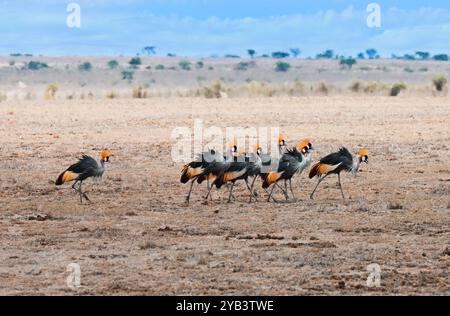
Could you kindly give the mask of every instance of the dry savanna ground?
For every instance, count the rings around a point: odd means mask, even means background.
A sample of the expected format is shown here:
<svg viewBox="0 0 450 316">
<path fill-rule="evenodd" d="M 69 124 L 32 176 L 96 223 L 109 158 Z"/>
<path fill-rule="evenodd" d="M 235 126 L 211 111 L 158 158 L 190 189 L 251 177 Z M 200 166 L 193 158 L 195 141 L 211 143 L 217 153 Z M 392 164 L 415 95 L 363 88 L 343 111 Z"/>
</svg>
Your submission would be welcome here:
<svg viewBox="0 0 450 316">
<path fill-rule="evenodd" d="M 0 294 L 91 295 L 183 294 L 364 295 L 450 294 L 450 165 L 448 160 L 450 145 L 450 110 L 448 97 L 324 97 L 205 100 L 199 98 L 127 100 L 88 100 L 26 101 L 8 100 L 0 104 Z M 259 187 L 259 202 L 248 205 L 248 194 L 241 183 L 236 189 L 237 202 L 226 204 L 226 190 L 214 192 L 214 203 L 203 204 L 204 187 L 196 187 L 190 206 L 183 203 L 188 187 L 179 183 L 181 164 L 172 162 L 170 154 L 173 143 L 169 136 L 176 126 L 192 127 L 194 119 L 202 119 L 206 126 L 278 126 L 288 133 L 287 141 L 291 143 L 306 135 L 314 140 L 316 151 L 312 154 L 315 160 L 344 144 L 353 151 L 362 144 L 370 150 L 370 161 L 356 177 L 344 174 L 343 185 L 349 200 L 342 202 L 334 179 L 330 179 L 318 192 L 316 202 L 308 199 L 315 182 L 302 174 L 294 179 L 297 201 L 286 203 L 266 203 Z M 113 155 L 105 177 L 101 183 L 86 182 L 85 187 L 94 203 L 81 205 L 69 186 L 56 187 L 48 180 L 55 180 L 59 173 L 83 153 L 94 155 L 107 146 Z M 67 286 L 67 265 L 77 263 L 81 269 L 81 287 L 73 290 Z M 367 287 L 367 265 L 377 263 L 381 270 L 381 287 Z"/>
</svg>

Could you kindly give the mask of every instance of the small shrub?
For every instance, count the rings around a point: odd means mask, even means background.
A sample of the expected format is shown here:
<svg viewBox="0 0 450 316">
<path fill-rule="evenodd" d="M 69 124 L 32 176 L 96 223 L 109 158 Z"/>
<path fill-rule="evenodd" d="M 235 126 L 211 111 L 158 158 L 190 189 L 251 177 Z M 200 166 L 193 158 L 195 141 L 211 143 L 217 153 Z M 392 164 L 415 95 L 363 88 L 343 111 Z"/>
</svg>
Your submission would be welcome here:
<svg viewBox="0 0 450 316">
<path fill-rule="evenodd" d="M 12 60 L 8 62 L 9 66 L 14 66 L 15 65 L 15 61 L 13 60 Z"/>
<path fill-rule="evenodd" d="M 49 68 L 47 64 L 45 63 L 40 62 L 36 61 L 31 61 L 25 65 L 30 70 L 39 70 L 47 68 Z"/>
<path fill-rule="evenodd" d="M 92 69 L 92 64 L 90 62 L 86 62 L 81 64 L 78 66 L 79 71 L 91 71 Z"/>
<path fill-rule="evenodd" d="M 388 209 L 395 210 L 399 210 L 403 209 L 403 207 L 400 203 L 396 202 L 392 202 L 391 200 L 388 205 Z"/>
<path fill-rule="evenodd" d="M 137 88 L 133 89 L 133 93 L 132 94 L 133 98 L 138 99 L 144 99 L 148 97 L 148 93 L 146 89 L 142 86 L 138 86 Z"/>
<path fill-rule="evenodd" d="M 359 81 L 355 81 L 355 83 L 354 81 L 350 87 L 350 90 L 354 92 L 359 92 L 361 90 L 362 86 L 362 85 Z"/>
<path fill-rule="evenodd" d="M 395 83 L 391 88 L 390 92 L 390 96 L 398 96 L 399 94 L 402 90 L 406 90 L 406 85 L 402 83 Z"/>
<path fill-rule="evenodd" d="M 235 65 L 234 69 L 238 71 L 245 71 L 255 66 L 255 62 L 251 61 L 252 62 L 239 62 L 239 63 Z"/>
<path fill-rule="evenodd" d="M 109 68 L 110 69 L 112 70 L 117 68 L 119 65 L 119 63 L 115 60 L 110 60 L 107 64 Z"/>
<path fill-rule="evenodd" d="M 428 68 L 427 67 L 423 67 L 418 69 L 420 70 L 418 71 L 423 72 L 428 72 Z"/>
<path fill-rule="evenodd" d="M 378 89 L 378 84 L 375 82 L 369 82 L 364 88 L 364 92 L 367 93 L 375 93 Z"/>
<path fill-rule="evenodd" d="M 187 71 L 191 70 L 191 63 L 189 61 L 185 60 L 181 60 L 178 65 L 179 65 L 179 66 L 182 70 L 186 70 Z"/>
<path fill-rule="evenodd" d="M 45 99 L 48 100 L 54 100 L 56 95 L 56 93 L 58 90 L 58 86 L 55 84 L 51 84 L 49 85 L 48 85 L 45 91 Z"/>
<path fill-rule="evenodd" d="M 202 61 L 198 61 L 196 64 L 196 69 L 202 69 L 204 66 L 204 62 Z"/>
<path fill-rule="evenodd" d="M 327 85 L 325 84 L 327 83 L 321 82 L 318 87 L 317 91 L 323 94 L 327 95 L 329 93 L 329 89 Z"/>
<path fill-rule="evenodd" d="M 204 76 L 197 76 L 197 78 L 196 78 L 199 83 L 207 80 L 206 79 Z"/>
<path fill-rule="evenodd" d="M 356 59 L 351 57 L 347 57 L 349 58 L 342 58 L 340 61 L 340 65 L 346 66 L 350 69 L 351 69 L 353 65 L 357 63 Z"/>
<path fill-rule="evenodd" d="M 133 57 L 129 62 L 130 67 L 134 68 L 138 68 L 142 63 L 141 59 L 138 57 Z"/>
<path fill-rule="evenodd" d="M 219 98 L 221 98 L 226 89 L 225 88 L 220 81 L 215 81 L 211 86 L 207 87 L 203 87 L 197 91 L 196 95 L 198 96 L 202 96 L 208 99 Z"/>
<path fill-rule="evenodd" d="M 290 64 L 286 62 L 280 62 L 282 61 L 278 62 L 277 62 L 275 66 L 275 71 L 280 72 L 287 72 L 291 67 L 291 65 Z"/>
<path fill-rule="evenodd" d="M 208 69 L 210 71 L 214 70 L 214 67 L 213 66 L 209 66 Z"/>
<path fill-rule="evenodd" d="M 109 91 L 106 95 L 106 98 L 110 99 L 114 99 L 118 98 L 118 94 L 116 92 L 112 91 L 110 93 Z"/>
<path fill-rule="evenodd" d="M 251 83 L 246 84 L 246 88 L 248 96 L 253 97 L 258 97 L 262 96 L 267 97 L 271 97 L 275 95 L 276 91 L 276 90 L 266 83 L 265 82 L 253 81 L 249 82 Z"/>
<path fill-rule="evenodd" d="M 165 66 L 161 64 L 159 64 L 155 66 L 155 70 L 164 70 L 165 68 Z"/>
<path fill-rule="evenodd" d="M 123 71 L 122 72 L 122 78 L 123 80 L 127 80 L 132 81 L 134 77 L 134 72 L 129 70 L 125 70 Z"/>
<path fill-rule="evenodd" d="M 412 73 L 415 71 L 410 67 L 406 67 L 405 66 L 404 71 L 408 73 Z"/>
<path fill-rule="evenodd" d="M 288 94 L 291 96 L 297 95 L 301 95 L 305 93 L 305 88 L 302 82 L 298 80 L 295 80 L 293 84 L 288 90 Z"/>
<path fill-rule="evenodd" d="M 432 79 L 433 84 L 437 91 L 442 92 L 444 88 L 447 83 L 447 79 L 445 76 L 441 75 L 439 76 L 437 76 Z"/>
</svg>

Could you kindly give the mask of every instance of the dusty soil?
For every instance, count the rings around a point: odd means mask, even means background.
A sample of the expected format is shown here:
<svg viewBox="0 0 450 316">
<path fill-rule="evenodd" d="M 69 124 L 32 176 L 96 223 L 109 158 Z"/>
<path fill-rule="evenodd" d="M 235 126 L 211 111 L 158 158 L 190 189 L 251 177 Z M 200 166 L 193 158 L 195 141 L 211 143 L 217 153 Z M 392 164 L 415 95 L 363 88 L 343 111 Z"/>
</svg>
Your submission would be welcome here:
<svg viewBox="0 0 450 316">
<path fill-rule="evenodd" d="M 450 165 L 448 160 L 450 145 L 450 98 L 318 97 L 285 99 L 237 99 L 231 100 L 171 99 L 81 101 L 7 101 L 0 104 L 0 294 L 92 295 L 183 294 L 368 295 L 450 294 Z M 188 187 L 179 183 L 179 175 L 182 165 L 171 161 L 171 132 L 175 126 L 192 127 L 194 118 L 203 119 L 205 126 L 279 126 L 287 132 L 291 143 L 307 135 L 315 142 L 314 160 L 344 145 L 353 151 L 362 144 L 370 150 L 370 161 L 355 178 L 346 174 L 342 180 L 348 199 L 344 204 L 332 178 L 319 190 L 316 202 L 307 198 L 315 183 L 303 174 L 295 178 L 296 203 L 266 203 L 261 196 L 258 203 L 247 204 L 248 196 L 241 183 L 236 190 L 237 203 L 225 204 L 226 190 L 214 193 L 214 203 L 203 204 L 204 187 L 196 188 L 190 206 L 183 203 Z M 94 155 L 107 146 L 113 155 L 103 183 L 85 183 L 93 204 L 81 205 L 69 186 L 56 187 L 49 182 L 83 153 Z M 66 283 L 70 262 L 81 266 L 81 289 L 70 289 Z M 367 265 L 377 262 L 381 269 L 381 287 L 367 288 Z"/>
</svg>

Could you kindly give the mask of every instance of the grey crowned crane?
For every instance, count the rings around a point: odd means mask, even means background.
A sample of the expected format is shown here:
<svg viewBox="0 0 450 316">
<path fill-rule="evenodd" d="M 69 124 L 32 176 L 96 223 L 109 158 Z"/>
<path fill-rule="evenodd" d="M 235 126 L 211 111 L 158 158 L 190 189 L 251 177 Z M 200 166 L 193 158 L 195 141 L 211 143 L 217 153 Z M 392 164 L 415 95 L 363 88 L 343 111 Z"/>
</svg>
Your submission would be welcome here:
<svg viewBox="0 0 450 316">
<path fill-rule="evenodd" d="M 219 189 L 225 184 L 231 182 L 231 186 L 229 189 L 229 194 L 228 203 L 230 203 L 233 196 L 232 194 L 235 183 L 240 180 L 244 180 L 248 189 L 250 193 L 250 203 L 252 200 L 252 198 L 256 198 L 255 194 L 249 184 L 248 179 L 250 177 L 255 177 L 251 185 L 253 185 L 256 178 L 255 176 L 260 173 L 262 162 L 259 156 L 261 151 L 258 145 L 255 153 L 249 154 L 245 154 L 238 158 L 238 161 L 233 161 L 224 163 L 215 167 L 214 171 L 215 177 L 210 189 L 215 185 Z"/>
<path fill-rule="evenodd" d="M 203 183 L 206 179 L 207 183 L 208 195 L 206 196 L 206 200 L 210 195 L 210 187 L 211 189 L 210 183 L 214 181 L 219 173 L 222 167 L 228 163 L 237 159 L 237 147 L 234 142 L 230 142 L 228 146 L 229 146 L 226 152 L 223 156 L 215 154 L 213 158 L 203 164 L 199 170 L 200 172 L 192 179 L 199 184 Z M 191 182 L 191 190 L 193 184 Z"/>
<path fill-rule="evenodd" d="M 65 183 L 74 181 L 72 188 L 74 190 L 79 194 L 80 199 L 80 203 L 83 203 L 83 198 L 90 202 L 90 200 L 86 194 L 87 193 L 82 191 L 82 185 L 83 181 L 89 178 L 101 178 L 105 171 L 105 163 L 109 162 L 110 155 L 108 151 L 105 150 L 100 153 L 100 161 L 98 162 L 93 158 L 89 156 L 84 155 L 80 158 L 78 162 L 70 166 L 70 167 L 60 174 L 55 183 L 58 187 L 59 186 Z M 78 184 L 78 187 L 75 186 Z"/>
<path fill-rule="evenodd" d="M 311 169 L 309 175 L 310 180 L 316 176 L 320 179 L 310 196 L 311 199 L 314 199 L 314 195 L 318 187 L 322 181 L 330 175 L 335 174 L 338 176 L 338 182 L 342 197 L 345 201 L 345 197 L 344 195 L 340 178 L 340 173 L 343 171 L 350 172 L 355 175 L 358 172 L 361 162 L 368 163 L 368 153 L 367 149 L 363 148 L 359 149 L 355 157 L 354 158 L 347 148 L 343 147 L 336 152 L 328 155 L 320 159 L 320 161 L 314 165 Z"/>
<path fill-rule="evenodd" d="M 190 189 L 186 198 L 186 202 L 189 203 L 191 194 L 193 189 L 194 182 L 198 179 L 198 183 L 202 183 L 204 179 L 203 178 L 199 180 L 199 178 L 203 176 L 203 172 L 204 172 L 208 165 L 214 162 L 221 161 L 225 160 L 225 157 L 218 153 L 214 150 L 209 150 L 208 152 L 204 152 L 200 155 L 199 155 L 195 161 L 191 162 L 183 167 L 181 174 L 180 182 L 184 184 L 191 181 Z M 209 183 L 208 188 L 209 190 Z"/>
<path fill-rule="evenodd" d="M 263 175 L 262 174 L 263 182 L 262 188 L 267 189 L 272 185 L 273 185 L 272 189 L 268 197 L 269 202 L 271 198 L 274 190 L 280 180 L 284 180 L 285 186 L 284 190 L 282 189 L 287 201 L 289 198 L 287 187 L 287 181 L 289 185 L 292 196 L 295 200 L 295 197 L 292 186 L 292 180 L 293 176 L 300 173 L 308 167 L 311 163 L 311 156 L 310 154 L 313 149 L 311 141 L 306 139 L 299 142 L 297 146 L 292 149 L 288 149 L 283 155 L 279 161 L 277 169 Z"/>
</svg>

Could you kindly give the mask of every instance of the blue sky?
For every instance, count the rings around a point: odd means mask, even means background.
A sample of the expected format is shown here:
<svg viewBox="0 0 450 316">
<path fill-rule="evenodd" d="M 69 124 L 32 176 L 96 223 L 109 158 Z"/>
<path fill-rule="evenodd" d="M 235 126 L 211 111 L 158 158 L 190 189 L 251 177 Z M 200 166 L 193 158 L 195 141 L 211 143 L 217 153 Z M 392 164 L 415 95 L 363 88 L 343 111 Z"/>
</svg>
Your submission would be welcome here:
<svg viewBox="0 0 450 316">
<path fill-rule="evenodd" d="M 244 55 L 247 48 L 254 48 L 260 54 L 297 47 L 301 49 L 303 57 L 311 56 L 330 48 L 343 55 L 354 55 L 374 46 L 383 56 L 389 57 L 392 53 L 401 54 L 424 50 L 434 53 L 450 53 L 450 4 L 446 1 L 395 0 L 391 1 L 305 0 L 151 0 L 75 0 L 71 1 L 57 0 L 0 0 L 0 56 L 16 52 L 49 55 L 134 55 L 147 45 L 156 46 L 158 55 L 165 55 L 169 52 L 184 56 L 202 56 L 230 54 Z M 81 7 L 81 28 L 69 28 L 66 24 L 66 5 L 76 1 Z M 368 28 L 366 21 L 367 15 L 366 8 L 371 1 L 381 5 L 381 28 Z"/>
</svg>

